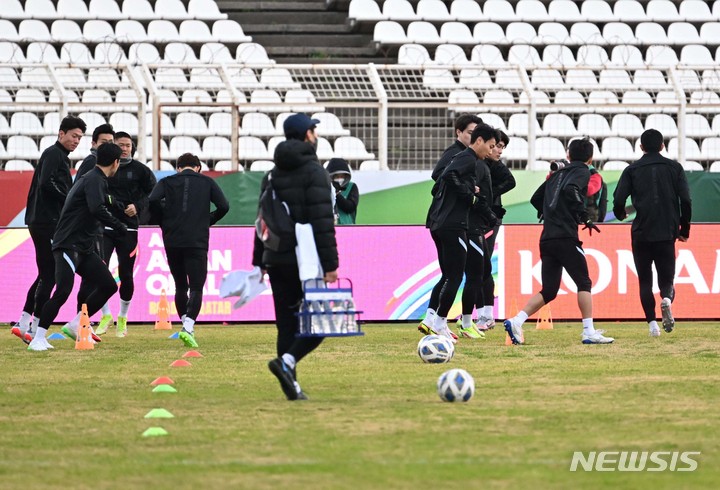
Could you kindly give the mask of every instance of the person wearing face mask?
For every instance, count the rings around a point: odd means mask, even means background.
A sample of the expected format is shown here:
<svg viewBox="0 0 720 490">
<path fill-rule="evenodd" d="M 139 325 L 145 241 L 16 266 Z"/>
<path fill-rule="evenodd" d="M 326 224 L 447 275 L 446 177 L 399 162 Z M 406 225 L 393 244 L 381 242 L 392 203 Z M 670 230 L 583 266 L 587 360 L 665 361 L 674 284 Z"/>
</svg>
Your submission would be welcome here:
<svg viewBox="0 0 720 490">
<path fill-rule="evenodd" d="M 350 224 L 355 224 L 359 199 L 359 191 L 356 184 L 351 181 L 351 171 L 347 161 L 341 158 L 333 158 L 328 163 L 326 169 L 330 175 L 335 192 L 336 206 L 335 204 L 336 223 L 341 225 Z"/>
<path fill-rule="evenodd" d="M 109 192 L 118 205 L 111 208 L 112 215 L 125 224 L 127 228 L 127 233 L 120 235 L 108 227 L 104 228 L 102 256 L 106 264 L 109 264 L 113 251 L 117 252 L 119 278 L 120 310 L 118 314 L 116 336 L 124 338 L 127 334 L 127 322 L 129 309 L 134 290 L 133 268 L 138 252 L 138 228 L 140 224 L 146 224 L 149 219 L 149 196 L 157 181 L 152 171 L 143 163 L 133 159 L 134 144 L 130 135 L 125 132 L 115 132 L 115 143 L 121 150 L 120 164 L 116 174 L 108 179 Z M 104 334 L 113 323 L 113 317 L 107 302 L 102 308 L 102 317 L 96 332 L 99 336 Z"/>
</svg>

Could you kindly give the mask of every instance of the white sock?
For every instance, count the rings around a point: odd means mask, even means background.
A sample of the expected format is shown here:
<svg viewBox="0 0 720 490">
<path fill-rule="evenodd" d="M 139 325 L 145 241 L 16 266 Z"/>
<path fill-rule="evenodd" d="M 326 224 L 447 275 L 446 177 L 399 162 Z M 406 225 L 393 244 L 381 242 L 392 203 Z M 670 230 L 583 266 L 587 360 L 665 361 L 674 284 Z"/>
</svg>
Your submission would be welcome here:
<svg viewBox="0 0 720 490">
<path fill-rule="evenodd" d="M 472 315 L 467 315 L 463 314 L 462 317 L 462 324 L 463 328 L 467 328 L 471 327 L 472 323 Z"/>
<path fill-rule="evenodd" d="M 671 299 L 670 299 L 666 297 L 662 299 L 662 301 L 667 303 L 670 304 L 672 303 Z"/>
<path fill-rule="evenodd" d="M 494 315 L 493 311 L 494 307 L 492 306 L 484 306 L 482 310 L 482 316 L 483 316 L 488 319 L 493 319 Z"/>
<path fill-rule="evenodd" d="M 522 326 L 524 323 L 528 318 L 528 317 L 527 313 L 521 310 L 521 311 L 516 314 L 516 316 L 511 319 L 512 323 L 517 326 Z"/>
<path fill-rule="evenodd" d="M 112 313 L 108 303 L 106 302 L 102 307 L 101 309 L 102 313 L 103 316 L 110 315 L 112 315 Z"/>
<path fill-rule="evenodd" d="M 448 328 L 447 325 L 447 319 L 446 317 L 442 317 L 436 316 L 433 328 L 435 332 L 439 332 L 443 330 Z"/>
<path fill-rule="evenodd" d="M 38 338 L 45 339 L 47 333 L 47 329 L 38 327 L 36 330 L 35 337 L 33 338 Z"/>
<path fill-rule="evenodd" d="M 22 331 L 27 331 L 30 326 L 30 324 L 32 320 L 32 316 L 30 313 L 23 311 L 19 320 L 18 323 Z"/>
<path fill-rule="evenodd" d="M 30 327 L 31 328 L 27 331 L 30 333 L 34 336 L 39 324 L 39 317 L 33 317 L 32 320 Z"/>
<path fill-rule="evenodd" d="M 194 328 L 195 320 L 192 319 L 186 316 L 183 321 L 183 329 L 187 332 L 191 334 L 195 333 L 194 332 Z"/>
<path fill-rule="evenodd" d="M 436 312 L 433 308 L 428 308 L 425 317 L 422 322 L 427 326 L 433 327 L 432 326 L 434 325 L 436 316 Z"/>
<path fill-rule="evenodd" d="M 131 301 L 130 300 L 128 301 L 120 300 L 120 308 L 118 316 L 120 317 L 127 318 L 130 305 Z"/>
<path fill-rule="evenodd" d="M 582 319 L 583 327 L 583 334 L 587 335 L 591 335 L 595 334 L 595 329 L 593 323 L 593 319 L 591 318 L 584 318 L 586 319 Z"/>
<path fill-rule="evenodd" d="M 651 330 L 655 330 L 659 329 L 659 325 L 658 325 L 657 321 L 653 320 L 654 321 L 648 322 L 649 328 Z"/>
<path fill-rule="evenodd" d="M 68 328 L 70 328 L 73 332 L 77 332 L 78 329 L 81 316 L 81 313 L 78 313 L 76 317 L 68 323 Z"/>
<path fill-rule="evenodd" d="M 184 323 L 184 321 L 186 317 L 185 313 L 184 315 L 183 315 L 180 317 L 181 323 Z"/>
<path fill-rule="evenodd" d="M 294 369 L 296 365 L 296 360 L 294 356 L 288 353 L 286 353 L 282 355 L 282 359 L 285 364 L 291 369 Z"/>
</svg>

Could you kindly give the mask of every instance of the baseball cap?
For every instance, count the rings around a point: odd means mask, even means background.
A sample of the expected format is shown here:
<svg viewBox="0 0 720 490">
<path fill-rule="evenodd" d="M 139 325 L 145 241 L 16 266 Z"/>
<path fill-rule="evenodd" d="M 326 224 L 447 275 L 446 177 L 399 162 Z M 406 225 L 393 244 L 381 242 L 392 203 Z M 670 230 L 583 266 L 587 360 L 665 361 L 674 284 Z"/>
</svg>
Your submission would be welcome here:
<svg viewBox="0 0 720 490">
<path fill-rule="evenodd" d="M 299 137 L 304 137 L 307 130 L 321 122 L 319 120 L 310 118 L 309 116 L 303 113 L 299 113 L 288 117 L 284 122 L 283 127 L 284 133 L 286 138 Z"/>
</svg>

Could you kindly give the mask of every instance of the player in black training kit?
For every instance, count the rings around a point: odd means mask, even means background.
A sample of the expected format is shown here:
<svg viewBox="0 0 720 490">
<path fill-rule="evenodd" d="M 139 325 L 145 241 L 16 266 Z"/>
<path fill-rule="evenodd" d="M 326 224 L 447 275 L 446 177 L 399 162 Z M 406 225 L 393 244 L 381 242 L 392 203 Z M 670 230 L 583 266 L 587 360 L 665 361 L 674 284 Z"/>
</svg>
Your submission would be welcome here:
<svg viewBox="0 0 720 490">
<path fill-rule="evenodd" d="M 563 268 L 567 271 L 577 287 L 577 302 L 582 315 L 583 331 L 581 338 L 583 344 L 611 344 L 615 339 L 602 336 L 603 330 L 595 330 L 592 315 L 591 280 L 589 276 L 586 258 L 578 237 L 578 224 L 584 224 L 584 229 L 599 232 L 597 226 L 590 220 L 584 203 L 590 176 L 589 166 L 592 162 L 593 146 L 588 138 L 572 140 L 568 146 L 567 155 L 570 163 L 551 174 L 547 180 L 539 187 L 531 198 L 531 202 L 538 211 L 539 217 L 544 220 L 540 243 L 542 289 L 528 301 L 525 307 L 514 317 L 504 321 L 504 327 L 514 344 L 524 344 L 522 325 L 528 317 L 556 298 L 560 286 Z"/>
<path fill-rule="evenodd" d="M 97 149 L 100 145 L 113 142 L 115 132 L 111 124 L 102 124 L 94 129 L 92 136 L 90 154 L 86 156 L 80 165 L 76 173 L 74 182 L 77 183 L 82 176 L 96 167 L 97 159 L 96 160 Z M 81 310 L 82 305 L 87 297 L 93 289 L 93 285 L 86 280 L 82 279 L 77 295 L 77 312 Z M 103 248 L 102 244 L 103 234 L 103 227 L 101 224 L 96 233 L 96 250 L 101 259 L 103 256 Z"/>
<path fill-rule="evenodd" d="M 76 149 L 86 129 L 86 124 L 82 119 L 72 116 L 67 116 L 61 121 L 57 142 L 42 153 L 34 172 L 28 196 L 25 219 L 34 245 L 38 274 L 35 284 L 34 302 L 26 301 L 19 327 L 11 330 L 28 344 L 31 336 L 30 314 L 34 312 L 37 319 L 31 321 L 36 328 L 42 307 L 49 298 L 55 284 L 55 265 L 52 249 L 52 241 L 61 212 L 72 183 L 69 154 Z"/>
<path fill-rule="evenodd" d="M 119 165 L 120 148 L 111 143 L 105 143 L 98 148 L 96 168 L 83 176 L 77 184 L 72 187 L 63 207 L 53 239 L 52 248 L 54 258 L 56 289 L 52 296 L 42 307 L 37 333 L 27 349 L 37 351 L 47 350 L 49 345 L 46 339 L 47 331 L 71 293 L 76 273 L 90 282 L 94 287 L 86 299 L 88 315 L 93 315 L 118 290 L 114 279 L 95 250 L 95 237 L 99 222 L 110 227 L 118 234 L 126 234 L 126 226 L 112 215 L 108 209 L 112 204 L 111 199 L 107 192 L 107 178 L 114 175 Z M 80 318 L 80 313 L 61 330 L 75 340 Z M 93 336 L 94 340 L 98 341 L 99 337 Z"/>
<path fill-rule="evenodd" d="M 478 124 L 482 124 L 482 119 L 477 116 L 470 114 L 461 114 L 455 121 L 454 126 L 454 130 L 456 137 L 456 141 L 445 150 L 433 169 L 432 178 L 436 182 L 450 163 L 453 157 L 467 148 L 470 144 L 472 132 Z M 433 327 L 436 316 L 436 312 L 439 301 L 440 288 L 434 288 L 431 294 L 426 312 L 423 319 L 418 326 L 418 330 L 425 335 L 430 334 Z M 441 250 L 437 250 L 439 256 Z M 445 280 L 441 276 L 441 281 Z M 457 336 L 451 332 L 452 336 Z"/>
<path fill-rule="evenodd" d="M 447 327 L 447 316 L 464 275 L 468 248 L 469 213 L 472 207 L 478 207 L 486 215 L 492 215 L 486 197 L 479 194 L 480 190 L 477 184 L 478 160 L 486 158 L 495 146 L 495 129 L 485 124 L 478 124 L 472 132 L 470 146 L 455 156 L 439 178 L 433 190 L 433 199 L 428 213 L 427 224 L 437 249 L 442 276 L 433 293 L 438 295 L 439 299 L 434 325 L 430 328 L 431 332 L 448 337 L 452 342 L 456 342 L 456 337 Z"/>
<path fill-rule="evenodd" d="M 111 213 L 128 227 L 128 233 L 121 237 L 114 234 L 106 229 L 102 240 L 103 248 L 102 256 L 106 264 L 109 264 L 113 251 L 117 253 L 120 284 L 119 290 L 120 300 L 120 309 L 117 319 L 117 337 L 125 337 L 127 333 L 127 316 L 134 290 L 133 271 L 138 252 L 138 229 L 140 224 L 146 224 L 149 218 L 149 196 L 156 183 L 156 179 L 152 171 L 144 164 L 132 158 L 134 145 L 130 135 L 124 132 L 115 132 L 115 142 L 122 150 L 119 167 L 115 175 L 108 179 L 109 192 L 119 204 L 110 209 Z M 103 306 L 103 315 L 97 330 L 98 335 L 103 335 L 114 321 L 108 304 Z"/>
<path fill-rule="evenodd" d="M 671 304 L 674 300 L 675 250 L 675 240 L 688 241 L 692 211 L 689 187 L 683 167 L 677 162 L 664 157 L 659 153 L 664 147 L 662 133 L 651 128 L 641 135 L 641 146 L 644 156 L 624 170 L 615 190 L 613 210 L 618 219 L 623 220 L 628 216 L 624 206 L 629 196 L 637 213 L 632 223 L 632 250 L 639 281 L 640 298 L 651 336 L 656 337 L 661 334 L 656 319 L 656 303 L 652 289 L 653 283 L 652 264 L 656 267 L 661 299 L 662 324 L 666 333 L 674 329 L 674 320 L 671 310 Z"/>
<path fill-rule="evenodd" d="M 201 174 L 201 164 L 197 156 L 187 153 L 180 156 L 177 161 L 177 173 L 159 180 L 149 197 L 150 209 L 154 221 L 160 224 L 169 267 L 175 283 L 175 305 L 183 324 L 179 337 L 189 347 L 198 347 L 194 334 L 194 326 L 202 305 L 202 291 L 207 275 L 207 259 L 209 244 L 209 228 L 229 212 L 229 204 L 218 184 L 211 178 Z M 215 211 L 210 211 L 211 203 L 215 205 Z"/>
</svg>

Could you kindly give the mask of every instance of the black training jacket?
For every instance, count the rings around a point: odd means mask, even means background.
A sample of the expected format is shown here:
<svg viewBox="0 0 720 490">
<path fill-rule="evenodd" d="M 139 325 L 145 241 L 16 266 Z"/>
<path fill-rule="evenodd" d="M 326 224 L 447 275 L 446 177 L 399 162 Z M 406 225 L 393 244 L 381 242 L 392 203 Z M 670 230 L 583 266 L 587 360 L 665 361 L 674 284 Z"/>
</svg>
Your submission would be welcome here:
<svg viewBox="0 0 720 490">
<path fill-rule="evenodd" d="M 516 182 L 510 170 L 505 164 L 500 161 L 488 161 L 492 183 L 492 191 L 493 199 L 492 206 L 493 210 L 497 215 L 502 207 L 502 195 L 516 187 Z"/>
<path fill-rule="evenodd" d="M 470 208 L 476 200 L 474 193 L 477 176 L 477 156 L 471 148 L 467 148 L 455 156 L 439 178 L 434 189 L 433 199 L 428 212 L 426 227 L 433 231 L 440 229 L 468 230 L 469 219 L 468 217 Z"/>
<path fill-rule="evenodd" d="M 434 181 L 437 181 L 440 176 L 455 156 L 467 148 L 465 145 L 458 140 L 456 140 L 452 145 L 445 150 L 441 157 L 436 164 L 434 168 L 431 176 Z"/>
<path fill-rule="evenodd" d="M 497 218 L 490 205 L 493 201 L 493 185 L 491 177 L 491 171 L 489 167 L 489 162 L 482 160 L 477 160 L 476 165 L 476 174 L 475 185 L 481 190 L 475 195 L 476 199 L 469 212 L 469 217 L 468 234 L 473 235 L 482 235 L 494 227 L 497 222 Z"/>
<path fill-rule="evenodd" d="M 72 184 L 70 169 L 69 151 L 58 142 L 57 142 L 42 153 L 34 172 L 29 190 L 26 208 L 25 223 L 29 225 L 51 224 L 56 225 L 59 219 L 62 208 Z"/>
<path fill-rule="evenodd" d="M 127 231 L 125 225 L 112 215 L 109 210 L 112 205 L 111 198 L 107 192 L 107 179 L 101 169 L 97 167 L 86 174 L 72 187 L 63 207 L 53 240 L 52 249 L 72 250 L 82 253 L 91 253 L 95 251 L 96 232 L 100 224 L 110 228 L 121 235 Z"/>
<path fill-rule="evenodd" d="M 84 175 L 90 171 L 94 169 L 97 163 L 97 149 L 91 149 L 91 153 L 83 160 L 77 171 L 75 175 L 75 183 Z"/>
<path fill-rule="evenodd" d="M 613 213 L 620 219 L 626 218 L 625 203 L 630 196 L 637 214 L 632 223 L 631 240 L 648 242 L 673 240 L 680 236 L 689 237 L 692 210 L 690 192 L 686 176 L 682 165 L 657 153 L 648 153 L 625 169 L 622 174 L 614 192 Z"/>
<path fill-rule="evenodd" d="M 149 197 L 149 201 L 153 222 L 161 224 L 165 248 L 202 248 L 207 250 L 209 246 L 209 228 L 229 212 L 229 203 L 217 183 L 211 178 L 188 168 L 166 177 L 157 182 Z M 211 203 L 215 205 L 216 210 L 210 211 Z"/>
<path fill-rule="evenodd" d="M 319 163 L 313 146 L 309 143 L 291 139 L 280 143 L 275 149 L 274 160 L 276 166 L 272 171 L 272 185 L 280 199 L 288 205 L 293 220 L 298 223 L 308 223 L 312 225 L 316 246 L 323 271 L 327 273 L 337 270 L 339 263 L 335 232 L 332 198 L 333 189 L 327 172 Z M 253 265 L 262 267 L 297 264 L 294 250 L 283 253 L 266 250 L 261 240 L 256 235 L 254 243 Z M 261 183 L 260 196 L 267 185 L 267 173 Z"/>
<path fill-rule="evenodd" d="M 589 218 L 584 204 L 590 175 L 588 166 L 584 162 L 574 161 L 562 169 L 552 173 L 549 177 L 536 191 L 531 199 L 532 205 L 541 213 L 544 220 L 540 241 L 560 238 L 572 238 L 578 241 L 578 224 L 583 223 Z"/>
<path fill-rule="evenodd" d="M 149 219 L 149 196 L 157 182 L 152 170 L 142 163 L 136 160 L 132 160 L 127 163 L 121 163 L 115 176 L 108 179 L 109 193 L 122 205 L 112 208 L 111 212 L 131 229 L 137 229 L 138 225 L 147 223 Z M 124 209 L 130 204 L 134 204 L 138 213 L 132 217 L 126 215 Z"/>
</svg>

